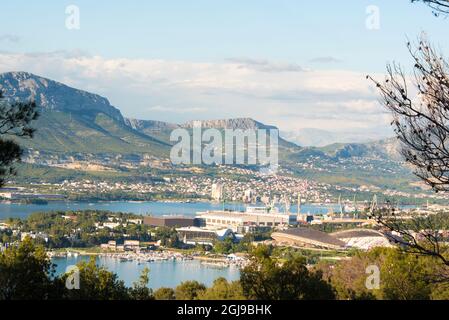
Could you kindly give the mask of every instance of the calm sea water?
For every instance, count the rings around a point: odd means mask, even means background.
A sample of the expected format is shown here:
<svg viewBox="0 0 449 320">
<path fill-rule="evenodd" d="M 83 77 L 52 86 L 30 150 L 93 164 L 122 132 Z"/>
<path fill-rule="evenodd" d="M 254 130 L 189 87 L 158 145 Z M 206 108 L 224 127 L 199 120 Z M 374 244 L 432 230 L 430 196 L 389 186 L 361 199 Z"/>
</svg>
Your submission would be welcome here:
<svg viewBox="0 0 449 320">
<path fill-rule="evenodd" d="M 14 204 L 0 203 L 0 220 L 11 217 L 18 218 L 25 218 L 32 213 L 37 212 L 63 211 L 72 210 L 84 210 L 88 209 L 107 210 L 113 212 L 120 212 L 140 214 L 145 215 L 149 214 L 156 215 L 179 215 L 194 216 L 197 212 L 211 210 L 219 210 L 223 209 L 223 204 L 199 202 L 191 203 L 163 202 L 128 202 L 124 201 L 120 202 L 97 202 L 93 203 L 83 202 L 71 202 L 58 201 L 54 202 L 50 202 L 46 205 L 26 204 Z M 330 207 L 335 211 L 338 211 L 338 206 L 334 205 L 325 206 L 311 205 L 304 205 L 300 208 L 302 213 L 321 214 L 327 213 Z M 224 208 L 234 210 L 245 210 L 245 204 L 225 204 Z M 297 212 L 297 206 L 292 206 L 290 210 L 293 212 Z"/>
<path fill-rule="evenodd" d="M 162 287 L 169 287 L 174 288 L 182 282 L 190 280 L 196 280 L 208 286 L 212 285 L 213 281 L 219 277 L 223 277 L 230 281 L 238 280 L 240 276 L 239 268 L 232 266 L 225 268 L 214 267 L 202 265 L 200 261 L 196 260 L 179 261 L 177 260 L 154 262 L 147 262 L 139 263 L 135 261 L 130 261 L 122 262 L 117 259 L 109 257 L 97 257 L 97 264 L 105 267 L 118 275 L 119 279 L 124 281 L 127 286 L 132 286 L 134 282 L 138 281 L 140 274 L 145 267 L 150 268 L 150 280 L 149 287 L 155 289 Z M 87 261 L 91 258 L 84 256 L 78 256 L 77 258 L 73 257 L 61 258 L 53 258 L 52 262 L 57 265 L 56 270 L 57 275 L 65 273 L 68 266 L 72 266 L 81 261 Z"/>
</svg>

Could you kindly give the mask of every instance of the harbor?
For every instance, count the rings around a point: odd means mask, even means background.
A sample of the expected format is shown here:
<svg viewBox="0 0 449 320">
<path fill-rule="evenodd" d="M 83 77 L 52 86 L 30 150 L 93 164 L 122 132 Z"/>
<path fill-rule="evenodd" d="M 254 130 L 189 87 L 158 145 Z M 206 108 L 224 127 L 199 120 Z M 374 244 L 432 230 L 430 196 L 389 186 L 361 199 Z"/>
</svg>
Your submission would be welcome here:
<svg viewBox="0 0 449 320">
<path fill-rule="evenodd" d="M 156 251 L 143 253 L 127 252 L 122 253 L 106 252 L 94 253 L 74 251 L 67 250 L 66 252 L 62 252 L 48 251 L 47 255 L 51 258 L 77 258 L 81 256 L 88 257 L 94 256 L 114 259 L 123 262 L 130 261 L 140 263 L 166 261 L 182 261 L 197 260 L 206 265 L 220 265 L 224 267 L 234 266 L 239 267 L 244 267 L 247 262 L 245 258 L 231 254 L 226 256 L 218 257 L 210 257 L 199 254 L 185 254 L 168 250 L 162 251 Z"/>
<path fill-rule="evenodd" d="M 218 278 L 222 277 L 230 281 L 238 280 L 240 276 L 240 268 L 234 263 L 215 262 L 192 258 L 186 258 L 185 256 L 172 254 L 159 254 L 149 259 L 144 258 L 139 260 L 135 255 L 107 254 L 94 255 L 97 264 L 116 274 L 120 280 L 124 281 L 127 286 L 132 286 L 134 282 L 138 281 L 141 273 L 145 268 L 150 268 L 150 278 L 149 287 L 153 289 L 164 287 L 174 288 L 182 282 L 195 280 L 210 286 Z M 64 274 L 71 267 L 83 261 L 88 262 L 91 257 L 86 255 L 77 255 L 73 254 L 64 256 L 60 254 L 53 255 L 51 260 L 56 266 L 56 275 Z"/>
</svg>

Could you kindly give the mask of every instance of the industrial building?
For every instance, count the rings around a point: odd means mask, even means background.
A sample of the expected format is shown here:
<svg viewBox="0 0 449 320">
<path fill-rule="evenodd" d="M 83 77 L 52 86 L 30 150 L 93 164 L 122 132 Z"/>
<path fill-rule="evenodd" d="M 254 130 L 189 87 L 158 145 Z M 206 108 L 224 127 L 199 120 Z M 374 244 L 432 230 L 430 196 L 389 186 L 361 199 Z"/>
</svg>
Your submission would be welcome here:
<svg viewBox="0 0 449 320">
<path fill-rule="evenodd" d="M 185 227 L 176 229 L 178 233 L 180 239 L 183 243 L 188 244 L 194 245 L 199 244 L 213 245 L 215 241 L 223 241 L 229 238 L 234 241 L 236 238 L 234 232 L 230 229 L 223 229 L 219 230 L 207 229 L 196 227 Z"/>
<path fill-rule="evenodd" d="M 386 235 L 378 231 L 370 229 L 350 229 L 352 230 L 347 230 L 333 233 L 330 235 L 344 242 L 347 247 L 357 248 L 363 250 L 368 250 L 375 247 L 391 247 L 393 246 Z"/>
<path fill-rule="evenodd" d="M 174 216 L 157 216 L 159 217 L 151 216 L 147 216 L 145 217 L 144 218 L 144 225 L 156 227 L 172 227 L 170 228 L 179 227 L 186 227 L 193 226 L 197 225 L 197 219 L 193 218 L 194 217 Z"/>
<path fill-rule="evenodd" d="M 197 217 L 199 220 L 201 226 L 216 228 L 227 228 L 232 229 L 235 233 L 245 227 L 260 227 L 279 228 L 297 224 L 297 216 L 289 214 L 282 214 L 275 210 L 270 210 L 269 208 L 261 207 L 249 207 L 245 212 L 233 211 L 210 211 L 199 213 Z"/>
<path fill-rule="evenodd" d="M 346 249 L 355 248 L 363 250 L 368 250 L 375 247 L 390 247 L 394 246 L 390 242 L 390 237 L 379 231 L 371 229 L 353 229 L 336 232 L 330 234 L 307 228 L 295 228 L 276 232 L 272 234 L 272 237 L 278 245 L 285 245 L 309 248 L 334 249 Z"/>
<path fill-rule="evenodd" d="M 326 233 L 319 231 L 307 228 L 293 228 L 287 230 L 275 232 L 271 235 L 277 245 L 285 245 L 297 247 L 308 248 L 328 249 L 335 250 L 345 249 L 346 243 Z"/>
</svg>

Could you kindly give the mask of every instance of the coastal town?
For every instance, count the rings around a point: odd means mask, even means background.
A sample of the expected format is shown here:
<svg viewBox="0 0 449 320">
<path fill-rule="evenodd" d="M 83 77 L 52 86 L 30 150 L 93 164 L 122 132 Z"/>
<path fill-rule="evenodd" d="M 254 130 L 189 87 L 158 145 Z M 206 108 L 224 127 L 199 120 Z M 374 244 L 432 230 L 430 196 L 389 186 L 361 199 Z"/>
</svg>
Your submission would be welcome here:
<svg viewBox="0 0 449 320">
<path fill-rule="evenodd" d="M 449 0 L 307 1 L 83 1 L 5 1 L 0 14 L 0 315 L 60 317 L 98 312 L 100 317 L 136 318 L 135 313 L 167 319 L 249 319 L 301 317 L 304 311 L 322 315 L 364 318 L 368 312 L 379 319 L 386 318 L 385 301 L 413 301 L 388 311 L 390 318 L 401 319 L 423 312 L 422 318 L 432 318 L 441 304 L 432 301 L 449 301 L 449 45 L 445 28 L 449 14 Z"/>
<path fill-rule="evenodd" d="M 103 179 L 96 177 L 65 180 L 58 182 L 50 182 L 44 178 L 39 181 L 35 181 L 24 184 L 13 180 L 8 182 L 8 188 L 0 189 L 0 199 L 9 200 L 21 200 L 37 198 L 41 199 L 54 200 L 62 199 L 87 201 L 92 200 L 143 200 L 220 201 L 249 203 L 264 202 L 271 197 L 284 198 L 291 202 L 296 202 L 297 195 L 301 194 L 303 201 L 310 203 L 331 203 L 336 202 L 339 196 L 343 195 L 343 202 L 354 202 L 353 197 L 366 202 L 370 201 L 375 194 L 388 198 L 399 199 L 403 202 L 412 204 L 417 201 L 423 202 L 430 201 L 444 202 L 449 196 L 445 193 L 432 193 L 425 189 L 408 192 L 390 188 L 383 188 L 373 185 L 348 186 L 336 183 L 321 182 L 296 175 L 286 169 L 280 168 L 277 175 L 267 175 L 257 169 L 235 167 L 231 166 L 217 166 L 211 175 L 204 167 L 191 168 L 189 174 L 181 174 L 177 171 L 169 174 L 163 172 L 151 175 L 145 174 L 140 179 Z M 213 190 L 216 185 L 220 186 L 220 197 L 213 196 Z"/>
<path fill-rule="evenodd" d="M 8 219 L 0 223 L 0 246 L 2 250 L 27 238 L 33 239 L 47 246 L 49 257 L 66 257 L 82 255 L 95 255 L 113 258 L 119 261 L 133 261 L 140 263 L 158 261 L 199 259 L 205 264 L 224 267 L 232 265 L 242 268 L 247 263 L 246 254 L 251 247 L 261 244 L 292 248 L 300 250 L 317 251 L 336 256 L 344 256 L 354 249 L 365 251 L 377 247 L 393 247 L 401 235 L 386 230 L 369 214 L 378 207 L 376 197 L 369 203 L 338 203 L 335 210 L 331 207 L 323 214 L 310 214 L 301 209 L 304 204 L 299 193 L 297 203 L 292 205 L 289 198 L 278 199 L 274 198 L 261 199 L 266 203 L 261 205 L 247 204 L 245 210 L 210 210 L 187 216 L 174 212 L 170 215 L 142 215 L 95 211 L 77 211 L 34 214 L 25 220 Z M 433 205 L 400 210 L 403 217 L 436 215 L 447 210 L 445 206 Z M 223 201 L 223 185 L 213 183 L 210 197 L 218 201 Z M 259 200 L 253 193 L 241 190 L 248 203 Z M 438 235 L 443 239 L 449 239 L 449 230 L 441 229 Z M 290 211 L 290 207 L 296 207 L 297 213 Z M 299 187 L 306 188 L 310 187 L 305 184 Z M 291 180 L 285 180 L 289 183 L 294 184 Z M 48 223 L 49 227 L 41 227 Z"/>
</svg>

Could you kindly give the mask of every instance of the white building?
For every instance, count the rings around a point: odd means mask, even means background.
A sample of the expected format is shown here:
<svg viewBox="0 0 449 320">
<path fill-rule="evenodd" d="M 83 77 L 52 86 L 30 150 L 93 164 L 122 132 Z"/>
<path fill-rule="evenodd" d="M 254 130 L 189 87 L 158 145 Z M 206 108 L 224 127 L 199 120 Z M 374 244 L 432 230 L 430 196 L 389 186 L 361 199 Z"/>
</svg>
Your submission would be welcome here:
<svg viewBox="0 0 449 320">
<path fill-rule="evenodd" d="M 96 228 L 101 229 L 107 228 L 112 230 L 113 229 L 122 225 L 121 223 L 117 222 L 105 222 L 101 223 L 95 223 Z"/>
<path fill-rule="evenodd" d="M 199 213 L 198 217 L 204 226 L 214 228 L 228 228 L 236 232 L 243 227 L 255 226 L 256 227 L 262 227 L 279 228 L 297 224 L 297 216 L 290 214 L 282 214 L 275 210 L 264 207 L 249 207 L 245 212 L 231 211 L 210 211 Z"/>
<path fill-rule="evenodd" d="M 211 196 L 214 201 L 221 201 L 223 198 L 223 186 L 220 184 L 213 184 L 212 187 Z"/>
<path fill-rule="evenodd" d="M 344 242 L 348 248 L 357 248 L 363 250 L 369 250 L 376 247 L 393 247 L 393 246 L 387 236 L 380 232 L 376 230 L 368 229 L 353 229 L 349 230 L 346 230 L 333 233 L 330 235 Z"/>
<path fill-rule="evenodd" d="M 229 238 L 235 240 L 236 238 L 233 230 L 225 228 L 226 229 L 212 229 L 193 227 L 185 227 L 176 229 L 178 233 L 180 239 L 183 243 L 188 244 L 194 245 L 198 244 L 213 245 L 215 241 L 223 241 Z"/>
<path fill-rule="evenodd" d="M 32 239 L 41 239 L 47 242 L 49 241 L 49 237 L 48 234 L 43 233 L 39 232 L 40 233 L 35 233 L 21 232 L 20 237 L 21 235 L 21 241 L 23 241 L 28 237 Z"/>
<path fill-rule="evenodd" d="M 254 197 L 254 193 L 252 189 L 247 189 L 244 193 L 243 200 L 244 202 L 249 203 L 253 202 Z"/>
</svg>

